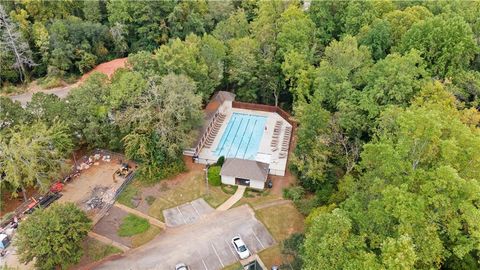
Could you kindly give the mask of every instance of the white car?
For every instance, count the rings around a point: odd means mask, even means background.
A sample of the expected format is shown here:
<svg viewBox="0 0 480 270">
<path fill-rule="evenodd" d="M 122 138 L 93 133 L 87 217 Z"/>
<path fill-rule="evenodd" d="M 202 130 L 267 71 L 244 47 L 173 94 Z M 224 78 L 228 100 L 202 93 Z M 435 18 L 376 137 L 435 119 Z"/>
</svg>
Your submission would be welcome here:
<svg viewBox="0 0 480 270">
<path fill-rule="evenodd" d="M 183 263 L 180 263 L 175 266 L 175 270 L 189 270 L 188 266 L 187 265 Z"/>
<path fill-rule="evenodd" d="M 249 249 L 247 247 L 243 241 L 240 237 L 241 236 L 235 236 L 232 240 L 232 244 L 241 259 L 245 259 L 249 257 L 250 255 Z"/>
</svg>

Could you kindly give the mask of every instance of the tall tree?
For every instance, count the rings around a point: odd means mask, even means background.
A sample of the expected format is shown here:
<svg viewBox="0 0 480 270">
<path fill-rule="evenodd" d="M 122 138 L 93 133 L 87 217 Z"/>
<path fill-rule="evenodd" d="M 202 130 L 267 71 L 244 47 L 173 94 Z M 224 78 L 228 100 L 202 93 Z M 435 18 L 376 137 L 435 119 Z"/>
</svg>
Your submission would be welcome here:
<svg viewBox="0 0 480 270">
<path fill-rule="evenodd" d="M 6 175 L 1 180 L 6 182 L 15 195 L 17 189 L 21 189 L 25 200 L 27 200 L 25 190 L 25 188 L 34 186 L 43 191 L 47 190 L 52 179 L 58 176 L 64 164 L 64 157 L 72 150 L 73 144 L 68 132 L 62 123 L 56 123 L 50 127 L 40 122 L 32 125 L 18 125 L 12 130 L 10 134 L 0 134 L 0 174 Z"/>
<path fill-rule="evenodd" d="M 184 75 L 169 74 L 165 76 L 158 82 L 151 80 L 146 90 L 135 101 L 133 105 L 124 110 L 117 115 L 117 122 L 129 133 L 123 139 L 126 156 L 143 163 L 139 173 L 144 181 L 154 181 L 178 172 L 179 169 L 183 169 L 183 162 L 181 158 L 181 152 L 190 142 L 192 133 L 201 123 L 202 116 L 201 109 L 201 98 L 195 94 L 195 83 L 189 78 Z"/>
<path fill-rule="evenodd" d="M 452 76 L 466 69 L 478 51 L 478 47 L 476 43 L 470 26 L 460 16 L 436 16 L 416 23 L 411 28 L 403 37 L 399 46 L 399 51 L 403 53 L 410 51 L 412 48 L 418 50 L 420 54 L 425 60 L 429 69 L 433 75 L 440 79 Z"/>
<path fill-rule="evenodd" d="M 21 262 L 26 263 L 34 261 L 36 268 L 41 269 L 65 269 L 79 262 L 83 253 L 82 248 L 82 243 L 91 228 L 91 221 L 84 212 L 72 203 L 54 204 L 46 209 L 39 209 L 35 211 L 22 224 L 19 228 L 16 237 L 15 245 Z"/>
<path fill-rule="evenodd" d="M 454 98 L 438 83 L 425 85 L 410 107 L 406 109 L 392 108 L 383 113 L 375 140 L 365 145 L 355 179 L 348 189 L 348 198 L 336 210 L 317 213 L 307 231 L 304 260 L 321 263 L 324 269 L 349 268 L 345 265 L 356 265 L 359 254 L 366 252 L 370 259 L 364 261 L 373 261 L 377 264 L 376 269 L 395 267 L 402 269 L 438 269 L 443 267 L 450 270 L 450 265 L 469 264 L 468 269 L 478 268 L 478 258 L 479 228 L 476 221 L 480 213 L 478 206 L 480 183 L 478 174 L 479 168 L 480 135 L 477 127 L 464 123 L 461 116 L 463 112 L 456 109 Z M 335 246 L 316 245 L 312 243 L 330 243 L 331 236 L 325 232 L 325 224 L 329 224 L 333 220 L 343 220 L 347 230 L 333 235 L 340 237 Z M 332 257 L 332 253 L 341 255 Z"/>
<path fill-rule="evenodd" d="M 23 38 L 21 34 L 18 30 L 17 25 L 11 21 L 4 8 L 3 5 L 0 5 L 0 28 L 1 32 L 0 41 L 0 45 L 13 55 L 15 60 L 13 66 L 18 72 L 20 77 L 20 81 L 24 82 L 27 78 L 27 67 L 33 67 L 35 64 L 33 60 L 29 46 L 27 42 Z"/>
</svg>

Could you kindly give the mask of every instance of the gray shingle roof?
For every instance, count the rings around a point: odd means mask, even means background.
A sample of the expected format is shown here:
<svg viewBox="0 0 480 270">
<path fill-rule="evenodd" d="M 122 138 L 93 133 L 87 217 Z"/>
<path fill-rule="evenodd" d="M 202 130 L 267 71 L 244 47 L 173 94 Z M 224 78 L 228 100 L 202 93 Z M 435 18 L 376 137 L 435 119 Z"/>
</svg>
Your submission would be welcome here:
<svg viewBox="0 0 480 270">
<path fill-rule="evenodd" d="M 239 178 L 255 180 L 262 181 L 266 181 L 268 175 L 269 169 L 269 164 L 252 160 L 239 159 L 235 158 L 227 158 L 224 163 L 220 171 L 220 175 L 225 176 L 229 176 Z"/>
</svg>

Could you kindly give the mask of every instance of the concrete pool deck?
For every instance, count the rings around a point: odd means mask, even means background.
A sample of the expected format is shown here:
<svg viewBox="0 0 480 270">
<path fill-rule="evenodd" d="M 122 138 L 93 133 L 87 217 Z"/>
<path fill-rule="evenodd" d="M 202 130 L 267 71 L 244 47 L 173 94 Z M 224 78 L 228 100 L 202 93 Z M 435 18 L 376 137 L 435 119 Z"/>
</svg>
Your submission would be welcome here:
<svg viewBox="0 0 480 270">
<path fill-rule="evenodd" d="M 287 163 L 288 156 L 284 158 L 279 158 L 279 150 L 272 152 L 271 147 L 271 141 L 276 121 L 283 121 L 279 138 L 282 141 L 286 127 L 292 127 L 290 123 L 276 113 L 270 112 L 251 110 L 235 108 L 231 108 L 225 112 L 226 116 L 225 120 L 222 125 L 210 148 L 202 148 L 199 154 L 199 162 L 205 164 L 207 163 L 212 164 L 216 162 L 218 158 L 215 152 L 231 118 L 234 113 L 248 114 L 262 116 L 266 117 L 266 121 L 265 124 L 267 128 L 263 132 L 255 159 L 257 161 L 265 162 L 270 164 L 270 174 L 284 176 Z"/>
</svg>

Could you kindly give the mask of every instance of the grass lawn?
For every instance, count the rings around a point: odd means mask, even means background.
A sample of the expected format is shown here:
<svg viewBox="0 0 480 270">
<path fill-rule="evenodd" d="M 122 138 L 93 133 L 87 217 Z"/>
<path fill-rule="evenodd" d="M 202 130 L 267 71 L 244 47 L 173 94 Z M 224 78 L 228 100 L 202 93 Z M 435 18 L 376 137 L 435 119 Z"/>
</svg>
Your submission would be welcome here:
<svg viewBox="0 0 480 270">
<path fill-rule="evenodd" d="M 138 185 L 136 181 L 132 181 L 121 193 L 117 200 L 120 203 L 131 208 L 135 208 L 135 207 L 132 203 L 132 199 L 138 195 L 139 193 L 139 188 L 136 186 Z"/>
<path fill-rule="evenodd" d="M 278 266 L 282 265 L 282 257 L 285 256 L 281 253 L 281 249 L 279 244 L 278 244 L 262 251 L 258 254 L 260 258 L 267 268 L 270 269 L 274 265 Z"/>
<path fill-rule="evenodd" d="M 83 249 L 84 253 L 81 261 L 88 264 L 89 263 L 100 260 L 108 256 L 114 254 L 121 253 L 123 252 L 119 249 L 113 246 L 109 245 L 107 245 L 95 239 L 88 237 L 87 237 L 83 244 Z"/>
<path fill-rule="evenodd" d="M 131 240 L 132 240 L 132 245 L 134 248 L 142 245 L 150 241 L 155 238 L 158 234 L 162 232 L 162 229 L 156 226 L 150 226 L 145 232 L 138 234 L 134 235 Z"/>
<path fill-rule="evenodd" d="M 173 185 L 165 185 L 166 182 L 158 184 L 160 192 L 149 208 L 148 213 L 151 216 L 163 221 L 164 221 L 162 210 L 183 204 L 202 197 L 214 208 L 218 206 L 229 198 L 230 195 L 223 192 L 221 187 L 217 187 L 209 186 L 209 195 L 206 195 L 205 177 L 203 171 L 192 171 L 186 174 L 185 173 L 185 178 L 178 181 Z"/>
<path fill-rule="evenodd" d="M 243 269 L 242 265 L 238 262 L 235 263 L 230 265 L 229 265 L 223 268 L 223 270 L 243 270 Z"/>
<path fill-rule="evenodd" d="M 146 232 L 151 226 L 147 219 L 141 218 L 133 214 L 128 214 L 123 220 L 118 230 L 118 235 L 123 237 L 136 235 L 142 233 Z"/>
<path fill-rule="evenodd" d="M 254 196 L 252 197 L 245 197 L 245 193 L 243 198 L 232 207 L 236 207 L 245 204 L 249 204 L 252 208 L 254 207 L 268 202 L 277 200 L 282 198 L 281 196 L 269 193 L 268 190 L 267 190 L 262 193 L 257 193 L 249 191 L 247 195 L 248 196 Z"/>
<path fill-rule="evenodd" d="M 267 228 L 275 239 L 279 242 L 287 238 L 293 233 L 303 231 L 304 227 L 304 218 L 292 204 L 283 204 L 280 205 L 264 208 L 256 211 L 256 216 Z"/>
</svg>

